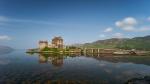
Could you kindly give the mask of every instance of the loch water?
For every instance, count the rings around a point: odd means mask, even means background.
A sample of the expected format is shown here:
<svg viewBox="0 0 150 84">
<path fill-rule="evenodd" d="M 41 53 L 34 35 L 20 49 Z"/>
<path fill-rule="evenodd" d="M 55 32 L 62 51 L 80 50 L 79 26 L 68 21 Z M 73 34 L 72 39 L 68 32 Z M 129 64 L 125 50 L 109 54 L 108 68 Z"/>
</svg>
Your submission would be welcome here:
<svg viewBox="0 0 150 84">
<path fill-rule="evenodd" d="M 146 76 L 150 76 L 150 56 L 117 56 L 89 55 L 73 54 L 67 55 L 62 55 L 54 54 L 56 55 L 46 54 L 29 54 L 25 53 L 25 50 L 15 50 L 14 52 L 0 55 L 0 84 L 50 84 L 52 83 L 57 84 L 57 82 L 63 83 L 66 84 L 123 84 L 127 82 L 129 80 L 133 78 L 143 77 Z"/>
</svg>

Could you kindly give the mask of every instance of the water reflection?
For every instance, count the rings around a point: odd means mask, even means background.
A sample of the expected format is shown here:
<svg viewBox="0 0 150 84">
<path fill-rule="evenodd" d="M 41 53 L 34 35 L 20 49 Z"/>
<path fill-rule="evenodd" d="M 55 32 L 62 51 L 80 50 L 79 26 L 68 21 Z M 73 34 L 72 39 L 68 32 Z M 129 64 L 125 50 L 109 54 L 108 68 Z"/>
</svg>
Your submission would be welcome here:
<svg viewBox="0 0 150 84">
<path fill-rule="evenodd" d="M 57 67 L 61 67 L 63 64 L 64 56 L 62 56 L 58 54 L 53 55 L 51 54 L 39 54 L 39 63 L 50 63 L 54 66 Z"/>
<path fill-rule="evenodd" d="M 82 55 L 79 53 L 65 54 L 41 54 L 43 53 L 39 54 L 39 63 L 44 64 L 42 63 L 47 63 L 45 64 L 49 63 L 56 67 L 60 67 L 63 66 L 64 59 L 66 59 L 68 57 L 74 57 Z"/>
<path fill-rule="evenodd" d="M 81 81 L 87 81 L 89 82 L 85 84 L 102 84 L 104 83 L 97 83 L 100 82 L 108 82 L 104 84 L 122 84 L 133 78 L 143 77 L 149 75 L 150 75 L 150 57 L 146 57 L 138 56 L 140 57 L 130 56 L 115 56 L 107 55 L 107 56 L 99 54 L 90 54 L 84 55 L 79 53 L 63 54 L 33 54 L 29 55 L 25 53 L 23 52 L 25 51 L 17 51 L 10 54 L 7 54 L 0 57 L 0 84 L 7 84 L 6 81 L 9 80 L 15 81 L 15 83 L 10 83 L 13 84 L 22 84 L 23 81 L 29 81 L 33 82 L 30 84 L 34 84 L 35 81 L 41 81 L 41 84 L 45 84 L 45 82 L 50 81 L 61 80 L 68 81 L 66 80 Z M 82 83 L 77 83 L 80 84 Z"/>
<path fill-rule="evenodd" d="M 76 53 L 64 54 L 41 54 L 43 53 L 39 54 L 39 63 L 50 63 L 55 66 L 58 67 L 64 66 L 63 65 L 63 60 L 67 58 L 68 57 L 80 57 L 78 56 L 93 58 L 100 61 L 108 61 L 114 63 L 124 62 L 125 63 L 130 63 L 141 64 L 150 65 L 150 57 L 148 56 L 146 56 L 147 60 L 146 58 L 145 60 L 145 56 L 116 56 L 110 55 L 94 54 L 88 54 L 84 55 L 80 53 Z M 101 64 L 100 64 L 101 66 L 103 65 Z M 32 53 L 31 55 L 33 55 Z"/>
<path fill-rule="evenodd" d="M 128 80 L 132 78 L 138 77 L 142 77 L 148 75 L 150 75 L 150 71 L 149 73 L 150 67 L 149 68 L 150 62 L 150 57 L 144 57 L 138 56 L 140 57 L 130 56 L 117 56 L 107 55 L 107 56 L 99 54 L 88 54 L 84 55 L 76 53 L 77 54 L 73 53 L 68 55 L 64 54 L 39 54 L 38 59 L 40 64 L 50 64 L 54 66 L 55 67 L 59 67 L 61 71 L 63 69 L 64 69 L 64 72 L 62 72 L 63 74 L 58 73 L 58 77 L 61 76 L 66 79 L 72 78 L 75 79 L 82 79 L 82 77 L 87 80 L 93 80 L 91 81 L 97 80 L 95 81 L 100 80 L 105 81 L 106 79 L 108 83 L 106 84 L 110 84 L 115 82 L 115 84 L 119 84 Z M 67 76 L 65 76 L 65 73 L 67 73 Z M 67 63 L 63 63 L 67 61 L 68 63 L 66 64 Z M 65 67 L 70 67 L 70 69 Z M 70 72 L 74 72 L 75 73 L 70 73 Z M 66 66 L 64 67 L 62 68 L 62 66 Z M 69 62 L 71 64 L 68 64 Z M 67 60 L 70 59 L 72 60 Z M 91 73 L 93 74 L 88 74 Z M 94 76 L 94 80 L 93 78 Z M 141 65 L 142 64 L 144 65 Z M 72 67 L 73 66 L 75 67 Z M 125 78 L 127 79 L 124 79 Z"/>
</svg>

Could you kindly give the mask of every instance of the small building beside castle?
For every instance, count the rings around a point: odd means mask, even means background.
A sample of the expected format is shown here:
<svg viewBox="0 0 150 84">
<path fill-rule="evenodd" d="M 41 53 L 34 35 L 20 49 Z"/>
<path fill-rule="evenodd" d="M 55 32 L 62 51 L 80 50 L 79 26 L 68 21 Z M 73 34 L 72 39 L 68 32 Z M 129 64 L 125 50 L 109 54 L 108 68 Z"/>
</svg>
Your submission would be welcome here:
<svg viewBox="0 0 150 84">
<path fill-rule="evenodd" d="M 41 50 L 45 48 L 45 47 L 54 48 L 63 48 L 64 47 L 63 42 L 63 41 L 62 37 L 54 37 L 52 40 L 51 44 L 48 44 L 48 41 L 39 41 L 39 49 Z"/>
<path fill-rule="evenodd" d="M 39 41 L 39 48 L 40 50 L 46 47 L 48 47 L 48 42 L 46 41 Z"/>
</svg>

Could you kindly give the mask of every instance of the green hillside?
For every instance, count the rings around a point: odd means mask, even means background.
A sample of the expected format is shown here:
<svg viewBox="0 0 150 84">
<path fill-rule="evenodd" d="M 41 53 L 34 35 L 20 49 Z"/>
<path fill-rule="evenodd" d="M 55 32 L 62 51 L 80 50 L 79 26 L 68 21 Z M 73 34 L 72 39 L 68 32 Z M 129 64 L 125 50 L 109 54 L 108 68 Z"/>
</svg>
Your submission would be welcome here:
<svg viewBox="0 0 150 84">
<path fill-rule="evenodd" d="M 113 48 L 126 49 L 130 49 L 145 50 L 150 50 L 150 36 L 147 36 L 143 37 L 136 37 L 131 39 L 127 38 L 123 38 L 121 39 L 115 38 L 103 40 L 99 40 L 91 43 L 86 43 L 80 46 L 80 47 L 89 48 Z"/>
<path fill-rule="evenodd" d="M 144 50 L 150 50 L 150 36 L 146 36 L 144 37 L 138 37 L 127 40 L 121 43 L 116 46 L 117 48 L 126 49 L 131 49 Z"/>
</svg>

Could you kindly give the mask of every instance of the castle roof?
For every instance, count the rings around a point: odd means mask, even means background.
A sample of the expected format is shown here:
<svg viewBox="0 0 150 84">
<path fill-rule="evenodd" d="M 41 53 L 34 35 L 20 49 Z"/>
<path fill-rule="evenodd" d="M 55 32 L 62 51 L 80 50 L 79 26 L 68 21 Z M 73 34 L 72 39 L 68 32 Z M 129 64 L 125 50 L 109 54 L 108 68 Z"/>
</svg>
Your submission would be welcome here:
<svg viewBox="0 0 150 84">
<path fill-rule="evenodd" d="M 48 43 L 48 41 L 39 41 L 39 43 Z"/>
</svg>

